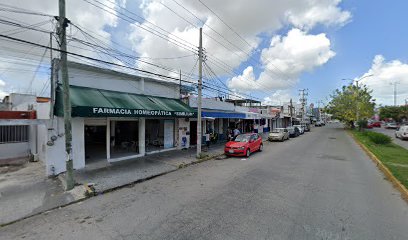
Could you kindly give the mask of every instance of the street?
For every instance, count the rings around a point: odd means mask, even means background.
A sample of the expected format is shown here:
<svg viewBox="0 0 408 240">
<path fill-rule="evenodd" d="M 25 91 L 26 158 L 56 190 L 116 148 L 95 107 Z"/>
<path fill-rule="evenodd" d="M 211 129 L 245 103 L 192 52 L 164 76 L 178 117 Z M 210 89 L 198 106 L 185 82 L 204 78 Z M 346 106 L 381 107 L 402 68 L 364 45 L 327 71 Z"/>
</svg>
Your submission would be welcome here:
<svg viewBox="0 0 408 240">
<path fill-rule="evenodd" d="M 374 164 L 338 124 L 330 124 L 320 128 L 312 128 L 311 132 L 285 142 L 265 143 L 264 151 L 252 154 L 249 158 L 229 158 L 225 160 L 213 160 L 194 165 L 142 183 L 105 194 L 0 228 L 0 239 L 256 239 L 408 239 L 408 205 L 401 198 L 399 194 L 378 170 Z"/>
</svg>

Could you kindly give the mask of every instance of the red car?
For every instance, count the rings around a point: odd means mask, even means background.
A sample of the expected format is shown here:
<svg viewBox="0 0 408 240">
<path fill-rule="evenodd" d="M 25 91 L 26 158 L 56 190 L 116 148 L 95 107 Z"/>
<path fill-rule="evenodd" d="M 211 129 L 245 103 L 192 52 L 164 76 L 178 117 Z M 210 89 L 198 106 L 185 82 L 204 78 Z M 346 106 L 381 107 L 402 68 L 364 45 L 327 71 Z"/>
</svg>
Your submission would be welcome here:
<svg viewBox="0 0 408 240">
<path fill-rule="evenodd" d="M 375 127 L 381 128 L 381 122 L 373 122 L 369 124 L 368 123 L 368 127 L 372 128 Z"/>
<path fill-rule="evenodd" d="M 249 157 L 250 154 L 257 151 L 262 151 L 263 147 L 262 138 L 259 134 L 255 133 L 250 133 L 246 134 L 242 134 L 238 135 L 235 139 L 226 143 L 225 146 L 224 151 L 226 155 L 231 156 L 244 156 Z"/>
</svg>

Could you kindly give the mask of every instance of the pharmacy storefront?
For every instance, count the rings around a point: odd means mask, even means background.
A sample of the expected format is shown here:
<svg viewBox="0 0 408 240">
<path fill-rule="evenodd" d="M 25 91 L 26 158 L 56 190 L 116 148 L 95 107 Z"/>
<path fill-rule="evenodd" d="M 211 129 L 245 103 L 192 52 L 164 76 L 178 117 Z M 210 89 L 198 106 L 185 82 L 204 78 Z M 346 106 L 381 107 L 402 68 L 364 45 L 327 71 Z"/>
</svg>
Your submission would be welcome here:
<svg viewBox="0 0 408 240">
<path fill-rule="evenodd" d="M 86 165 L 102 161 L 113 162 L 142 156 L 153 153 L 175 149 L 182 144 L 186 144 L 186 136 L 181 136 L 179 129 L 188 123 L 189 118 L 196 118 L 196 111 L 178 99 L 111 91 L 85 87 L 71 86 L 70 91 L 71 105 L 74 165 L 76 169 L 82 168 Z M 55 115 L 59 117 L 59 121 L 63 120 L 62 95 L 61 89 L 57 90 L 55 108 Z"/>
</svg>

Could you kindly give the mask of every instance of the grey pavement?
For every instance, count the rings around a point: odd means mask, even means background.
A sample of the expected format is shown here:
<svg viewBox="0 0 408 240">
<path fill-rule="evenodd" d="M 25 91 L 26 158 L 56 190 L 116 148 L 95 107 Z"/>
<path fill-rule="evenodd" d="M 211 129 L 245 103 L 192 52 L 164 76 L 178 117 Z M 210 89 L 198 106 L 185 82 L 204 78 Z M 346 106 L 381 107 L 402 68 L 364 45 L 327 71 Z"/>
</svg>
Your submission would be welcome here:
<svg viewBox="0 0 408 240">
<path fill-rule="evenodd" d="M 402 200 L 400 195 L 384 177 L 368 157 L 338 125 L 330 125 L 322 128 L 313 128 L 311 132 L 286 142 L 266 143 L 263 152 L 253 154 L 248 158 L 230 158 L 218 161 L 209 161 L 187 167 L 136 185 L 132 187 L 100 195 L 94 198 L 43 214 L 0 228 L 0 239 L 256 239 L 408 239 L 408 205 Z"/>
<path fill-rule="evenodd" d="M 17 169 L 0 174 L 0 225 L 7 223 L 57 207 L 67 204 L 82 198 L 85 190 L 78 187 L 73 190 L 68 192 L 64 192 L 61 182 L 55 178 L 49 178 L 45 177 L 45 166 L 40 162 L 29 162 L 20 166 L 9 166 Z M 2 167 L 3 171 L 6 167 Z"/>
<path fill-rule="evenodd" d="M 174 171 L 180 168 L 201 161 L 196 158 L 196 149 L 194 148 L 184 150 L 175 150 L 153 154 L 138 158 L 122 161 L 115 163 L 94 164 L 75 172 L 75 179 L 78 184 L 94 184 L 95 193 L 100 193 L 147 179 Z M 209 157 L 218 155 L 223 152 L 223 142 L 215 145 L 211 145 L 209 149 L 203 147 L 205 155 Z"/>
<path fill-rule="evenodd" d="M 378 128 L 374 128 L 370 130 L 373 131 L 377 132 L 382 133 L 391 137 L 394 143 L 395 143 L 407 149 L 408 149 L 408 140 L 404 140 L 396 138 L 395 135 L 395 131 L 397 130 L 393 129 Z"/>
</svg>

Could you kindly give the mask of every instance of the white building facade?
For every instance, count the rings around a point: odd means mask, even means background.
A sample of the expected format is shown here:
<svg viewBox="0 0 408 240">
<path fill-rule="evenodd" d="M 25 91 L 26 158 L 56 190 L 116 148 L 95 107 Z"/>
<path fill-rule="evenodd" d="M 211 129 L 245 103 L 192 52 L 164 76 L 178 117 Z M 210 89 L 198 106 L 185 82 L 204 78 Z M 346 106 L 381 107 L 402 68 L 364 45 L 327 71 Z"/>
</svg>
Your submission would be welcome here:
<svg viewBox="0 0 408 240">
<path fill-rule="evenodd" d="M 142 77 L 77 63 L 70 62 L 68 66 L 69 70 L 70 93 L 72 112 L 72 149 L 74 169 L 79 169 L 96 162 L 104 162 L 109 163 L 169 150 L 189 147 L 189 119 L 195 116 L 195 111 L 179 99 L 179 84 L 171 82 Z M 54 115 L 48 125 L 48 139 L 44 159 L 46 163 L 46 168 L 47 175 L 55 175 L 66 171 L 65 162 L 67 158 L 65 154 L 65 144 L 61 81 L 59 74 L 55 74 L 54 95 L 52 101 L 54 105 Z M 55 63 L 53 69 L 58 69 Z"/>
</svg>

